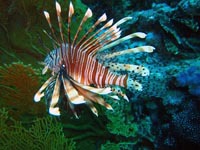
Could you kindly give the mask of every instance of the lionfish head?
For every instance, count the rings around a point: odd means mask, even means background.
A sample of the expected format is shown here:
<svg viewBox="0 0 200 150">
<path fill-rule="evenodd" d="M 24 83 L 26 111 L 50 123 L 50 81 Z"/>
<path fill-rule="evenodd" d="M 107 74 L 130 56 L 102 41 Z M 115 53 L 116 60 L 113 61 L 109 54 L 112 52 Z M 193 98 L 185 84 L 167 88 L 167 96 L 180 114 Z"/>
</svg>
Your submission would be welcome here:
<svg viewBox="0 0 200 150">
<path fill-rule="evenodd" d="M 56 1 L 56 11 L 57 15 L 60 39 L 57 38 L 55 32 L 50 20 L 50 16 L 48 12 L 44 10 L 44 14 L 51 30 L 51 34 L 45 33 L 52 41 L 54 48 L 47 56 L 44 61 L 45 66 L 42 72 L 44 75 L 48 69 L 52 71 L 52 76 L 44 83 L 34 97 L 34 102 L 39 102 L 45 94 L 45 90 L 50 84 L 54 83 L 53 86 L 51 99 L 48 105 L 49 113 L 56 116 L 60 116 L 60 108 L 59 104 L 60 98 L 60 90 L 64 91 L 67 102 L 76 117 L 78 117 L 74 107 L 79 104 L 84 104 L 88 105 L 92 112 L 96 115 L 98 115 L 97 109 L 95 108 L 93 103 L 97 103 L 105 107 L 110 110 L 112 110 L 112 106 L 103 100 L 102 94 L 113 99 L 118 100 L 120 96 L 128 101 L 128 97 L 122 91 L 111 88 L 112 85 L 121 87 L 130 88 L 141 91 L 143 86 L 139 82 L 132 79 L 126 74 L 124 75 L 119 75 L 112 72 L 109 68 L 113 70 L 119 70 L 132 71 L 143 76 L 149 75 L 149 70 L 142 66 L 129 64 L 109 63 L 107 67 L 97 61 L 96 56 L 97 52 L 104 51 L 104 50 L 115 46 L 122 42 L 135 37 L 141 38 L 145 38 L 146 34 L 141 32 L 133 33 L 124 37 L 121 37 L 121 30 L 119 26 L 132 18 L 130 17 L 126 17 L 113 24 L 113 19 L 106 22 L 100 29 L 96 27 L 107 20 L 106 14 L 103 14 L 89 29 L 81 38 L 80 32 L 84 24 L 88 18 L 92 17 L 92 11 L 88 8 L 80 24 L 74 37 L 72 39 L 71 36 L 70 29 L 72 25 L 72 17 L 75 11 L 72 3 L 70 1 L 67 25 L 67 41 L 64 37 L 62 20 L 61 15 L 61 9 L 60 4 Z M 155 48 L 151 46 L 141 46 L 105 55 L 103 58 L 106 59 L 118 56 L 125 54 L 143 52 L 152 52 Z"/>
</svg>

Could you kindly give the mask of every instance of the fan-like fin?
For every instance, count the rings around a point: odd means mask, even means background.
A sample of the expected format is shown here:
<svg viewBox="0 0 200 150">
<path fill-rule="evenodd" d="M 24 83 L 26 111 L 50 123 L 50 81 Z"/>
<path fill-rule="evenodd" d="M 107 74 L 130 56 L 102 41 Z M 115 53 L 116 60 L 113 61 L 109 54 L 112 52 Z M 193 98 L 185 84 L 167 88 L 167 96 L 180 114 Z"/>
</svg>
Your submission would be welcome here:
<svg viewBox="0 0 200 150">
<path fill-rule="evenodd" d="M 48 12 L 47 11 L 43 11 L 44 14 L 50 28 L 53 36 L 56 41 L 58 41 L 55 35 L 55 32 L 51 23 L 50 16 Z"/>
<path fill-rule="evenodd" d="M 80 46 L 84 41 L 89 34 L 95 29 L 97 25 L 99 25 L 101 22 L 106 21 L 107 17 L 105 13 L 94 23 L 94 24 L 84 35 L 78 43 L 77 45 L 78 49 Z"/>
<path fill-rule="evenodd" d="M 74 115 L 78 120 L 79 118 L 74 108 L 74 104 L 69 101 L 69 103 L 68 103 L 70 108 L 72 111 Z"/>
<path fill-rule="evenodd" d="M 71 48 L 71 37 L 70 28 L 72 15 L 74 14 L 74 8 L 72 2 L 70 1 L 69 9 L 68 18 L 68 50 L 70 57 L 72 53 Z"/>
<path fill-rule="evenodd" d="M 127 21 L 132 19 L 132 17 L 126 17 L 124 18 L 123 18 L 116 22 L 115 25 L 118 26 L 122 24 Z"/>
<path fill-rule="evenodd" d="M 123 70 L 126 71 L 132 71 L 132 72 L 140 74 L 142 76 L 148 76 L 150 74 L 149 70 L 145 67 L 137 65 L 127 64 L 113 63 L 108 63 L 107 66 L 109 66 L 110 69 L 117 71 Z"/>
<path fill-rule="evenodd" d="M 43 30 L 44 34 L 46 34 L 48 37 L 52 42 L 53 43 L 54 49 L 56 49 L 55 44 L 58 45 L 60 44 L 55 39 L 52 38 L 52 36 L 50 34 L 48 34 L 46 30 Z M 54 43 L 56 43 L 54 44 Z M 50 51 L 49 51 L 50 52 Z"/>
<path fill-rule="evenodd" d="M 98 116 L 98 112 L 97 109 L 96 109 L 91 101 L 87 100 L 86 104 L 88 105 L 93 113 L 94 114 L 97 116 Z"/>
<path fill-rule="evenodd" d="M 129 101 L 128 97 L 126 95 L 121 89 L 119 86 L 115 86 L 113 87 L 112 88 L 113 94 L 116 94 L 111 96 L 114 97 L 112 98 L 119 100 L 121 99 L 117 96 L 119 96 L 126 100 L 127 101 Z"/>
<path fill-rule="evenodd" d="M 81 95 L 79 95 L 78 91 L 75 89 L 68 79 L 67 79 L 62 76 L 62 80 L 65 92 L 66 95 L 69 100 L 72 104 L 80 104 L 85 103 L 84 97 Z"/>
<path fill-rule="evenodd" d="M 110 110 L 113 110 L 110 104 L 106 103 L 103 98 L 98 95 L 99 94 L 93 93 L 91 92 L 82 88 L 77 85 L 74 84 L 74 85 L 79 92 L 88 100 L 90 100 L 103 106 Z"/>
<path fill-rule="evenodd" d="M 106 58 L 106 59 L 122 55 L 126 54 L 135 53 L 142 52 L 146 52 L 150 53 L 154 51 L 152 50 L 156 49 L 152 46 L 142 46 L 134 48 L 124 50 L 110 54 L 105 55 L 104 58 Z"/>
<path fill-rule="evenodd" d="M 51 39 L 54 49 L 56 49 L 56 48 L 55 44 L 59 45 L 58 40 L 56 37 L 55 32 L 52 25 L 50 20 L 50 16 L 48 12 L 47 11 L 43 11 L 45 17 L 47 21 L 51 31 L 52 35 L 53 36 L 49 35 L 44 29 L 43 32 Z"/>
<path fill-rule="evenodd" d="M 61 37 L 61 42 L 59 43 L 61 50 L 58 52 L 60 52 L 61 62 L 63 59 L 63 48 L 67 48 L 65 47 L 63 47 L 62 44 L 64 43 L 65 46 L 66 42 L 64 41 L 64 37 L 62 29 L 62 22 L 61 13 L 61 9 L 60 5 L 56 0 L 56 9 L 58 22 L 60 35 Z M 65 50 L 66 52 L 66 49 Z"/>
<path fill-rule="evenodd" d="M 86 49 L 83 51 L 87 51 L 92 56 L 94 56 L 97 52 L 97 51 L 103 47 L 107 44 L 117 39 L 121 36 L 121 32 L 120 28 L 116 27 L 131 19 L 133 18 L 131 17 L 126 17 L 120 20 L 112 26 L 111 25 L 113 22 L 113 20 L 109 21 L 105 26 L 98 31 L 99 34 L 101 30 L 102 31 L 106 28 L 110 26 L 111 26 L 111 27 L 94 39 L 92 40 L 83 47 L 82 49 Z"/>
<path fill-rule="evenodd" d="M 141 32 L 135 32 L 137 33 L 133 33 L 131 34 L 121 38 L 105 46 L 99 50 L 99 52 L 112 47 L 117 45 L 122 42 L 123 42 L 132 38 L 138 37 L 141 38 L 145 38 L 146 36 L 146 34 Z"/>
<path fill-rule="evenodd" d="M 59 98 L 60 90 L 61 83 L 59 78 L 59 74 L 58 73 L 56 80 L 56 81 L 53 92 L 51 102 L 50 101 L 49 113 L 53 115 L 58 116 L 60 115 L 59 107 L 56 106 L 58 103 Z"/>
<path fill-rule="evenodd" d="M 66 43 L 64 41 L 63 31 L 62 30 L 62 26 L 61 13 L 61 9 L 60 5 L 56 0 L 56 8 L 57 16 L 59 27 L 60 34 L 62 41 L 62 43 Z"/>
<path fill-rule="evenodd" d="M 96 41 L 89 46 L 87 52 L 94 56 L 98 50 L 102 48 L 104 46 L 112 41 L 116 40 L 117 39 L 121 36 L 121 32 L 119 27 L 118 29 L 116 25 L 114 25 L 108 29 L 102 34 L 97 38 L 96 37 Z"/>
<path fill-rule="evenodd" d="M 72 46 L 74 50 L 74 46 L 75 48 L 77 38 L 81 30 L 83 25 L 87 20 L 88 18 L 92 17 L 92 12 L 90 8 L 88 8 L 81 22 L 75 35 L 74 38 L 72 45 Z M 74 51 L 73 49 L 73 54 L 74 56 L 77 52 L 78 51 Z"/>
<path fill-rule="evenodd" d="M 81 84 L 71 79 L 72 82 L 82 88 L 91 92 L 102 95 L 111 93 L 112 91 L 110 87 L 102 88 L 97 88 L 90 86 L 86 86 L 88 85 Z"/>
<path fill-rule="evenodd" d="M 95 44 L 93 43 L 97 41 L 97 38 L 94 37 L 97 36 L 99 34 L 105 29 L 109 27 L 113 24 L 113 19 L 112 19 L 109 21 L 102 27 L 98 30 L 91 36 L 85 41 L 84 41 L 82 45 L 81 43 L 80 50 L 81 51 L 82 51 L 86 52 L 89 46 L 93 44 Z"/>
<path fill-rule="evenodd" d="M 55 76 L 53 76 L 49 78 L 41 87 L 36 94 L 35 93 L 34 100 L 35 102 L 39 102 L 44 95 L 44 93 L 42 93 L 43 91 L 49 84 L 50 83 L 53 81 L 54 77 Z"/>
<path fill-rule="evenodd" d="M 128 78 L 127 83 L 127 88 L 129 89 L 133 88 L 138 91 L 142 91 L 142 86 L 138 81 Z"/>
</svg>

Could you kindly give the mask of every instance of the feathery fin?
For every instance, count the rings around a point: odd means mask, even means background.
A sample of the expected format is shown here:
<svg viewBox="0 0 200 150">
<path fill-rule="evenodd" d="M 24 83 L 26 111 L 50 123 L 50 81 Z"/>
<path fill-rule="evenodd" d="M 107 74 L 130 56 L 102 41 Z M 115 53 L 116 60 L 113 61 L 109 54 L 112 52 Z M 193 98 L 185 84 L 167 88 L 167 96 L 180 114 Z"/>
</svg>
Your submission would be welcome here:
<svg viewBox="0 0 200 150">
<path fill-rule="evenodd" d="M 127 54 L 133 53 L 144 52 L 150 53 L 154 51 L 155 48 L 152 46 L 141 46 L 139 47 L 133 48 L 120 51 L 112 53 L 113 54 L 108 54 L 104 56 L 104 59 L 106 59 L 122 55 Z"/>
<path fill-rule="evenodd" d="M 60 115 L 59 107 L 56 106 L 58 102 L 59 98 L 60 89 L 61 83 L 59 78 L 59 74 L 58 73 L 56 80 L 56 81 L 53 92 L 51 102 L 50 101 L 49 113 L 53 115 L 58 116 Z"/>
<path fill-rule="evenodd" d="M 100 48 L 99 52 L 112 47 L 118 45 L 118 44 L 123 42 L 132 38 L 138 37 L 141 38 L 145 38 L 146 36 L 146 34 L 141 32 L 135 32 L 137 33 L 133 33 L 124 37 L 117 40 L 105 46 L 101 49 Z"/>
<path fill-rule="evenodd" d="M 43 91 L 49 84 L 50 83 L 53 81 L 54 76 L 53 76 L 49 78 L 41 87 L 36 94 L 35 93 L 34 100 L 35 102 L 39 102 L 44 95 L 44 93 L 42 93 Z"/>
<path fill-rule="evenodd" d="M 137 65 L 128 64 L 112 63 L 107 63 L 109 64 L 105 64 L 112 70 L 118 71 L 122 70 L 127 71 L 132 71 L 132 72 L 140 74 L 142 76 L 149 76 L 150 72 L 149 71 L 146 67 Z"/>
<path fill-rule="evenodd" d="M 96 27 L 96 26 L 100 24 L 101 22 L 106 21 L 107 17 L 105 13 L 95 22 L 95 23 L 84 35 L 78 43 L 77 46 L 78 47 L 82 46 L 80 45 L 83 44 L 84 40 L 86 40 L 86 38 Z"/>
<path fill-rule="evenodd" d="M 72 2 L 70 1 L 69 9 L 68 16 L 68 50 L 70 57 L 72 53 L 71 52 L 71 38 L 70 27 L 72 15 L 74 14 L 74 8 Z"/>
<path fill-rule="evenodd" d="M 73 56 L 72 57 L 74 57 L 74 55 L 78 52 L 73 49 L 76 47 L 76 41 L 81 30 L 83 25 L 87 20 L 88 18 L 92 17 L 92 12 L 90 8 L 88 8 L 80 24 L 76 33 L 74 37 L 74 39 L 72 43 L 73 51 L 72 49 L 73 53 Z"/>
<path fill-rule="evenodd" d="M 65 92 L 66 95 L 69 100 L 72 104 L 81 104 L 87 102 L 85 101 L 83 96 L 79 95 L 78 91 L 73 87 L 69 80 L 65 78 L 62 76 L 62 80 Z"/>
</svg>

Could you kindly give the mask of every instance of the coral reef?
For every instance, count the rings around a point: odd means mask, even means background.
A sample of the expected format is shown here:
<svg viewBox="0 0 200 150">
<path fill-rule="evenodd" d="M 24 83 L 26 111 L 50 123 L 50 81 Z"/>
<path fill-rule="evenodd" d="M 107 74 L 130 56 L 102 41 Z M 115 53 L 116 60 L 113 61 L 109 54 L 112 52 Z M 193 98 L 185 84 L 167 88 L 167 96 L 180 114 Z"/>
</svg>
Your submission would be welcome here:
<svg viewBox="0 0 200 150">
<path fill-rule="evenodd" d="M 106 142 L 106 143 L 102 145 L 102 149 L 125 149 L 140 148 L 144 147 L 149 148 L 154 148 L 153 143 L 155 138 L 151 131 L 151 121 L 149 117 L 147 116 L 138 120 L 134 117 L 130 104 L 126 102 L 120 102 L 120 106 L 118 102 L 113 102 L 112 105 L 114 109 L 114 111 L 112 112 L 108 111 L 107 110 L 106 115 L 109 121 L 107 125 L 107 130 L 111 133 L 113 137 Z M 149 144 L 144 144 L 145 142 Z M 140 144 L 143 143 L 142 145 Z"/>
<path fill-rule="evenodd" d="M 14 149 L 28 149 L 33 150 L 38 149 L 55 150 L 59 148 L 61 150 L 75 150 L 75 144 L 72 140 L 68 139 L 66 139 L 62 131 L 62 125 L 59 123 L 54 119 L 50 117 L 42 118 L 34 120 L 31 122 L 24 124 L 20 123 L 22 122 L 15 121 L 10 118 L 9 119 L 8 112 L 3 108 L 1 109 L 0 110 L 0 141 L 0 148 L 1 150 L 5 149 L 9 150 Z M 7 124 L 8 121 L 11 124 Z"/>
<path fill-rule="evenodd" d="M 33 69 L 30 65 L 25 65 L 21 63 L 11 63 L 13 64 L 0 66 L 0 106 L 2 107 L 6 107 L 9 111 L 9 113 L 13 118 L 21 120 L 26 118 L 27 117 L 30 119 L 29 117 L 38 116 L 42 116 L 46 114 L 45 105 L 42 103 L 36 104 L 33 102 L 33 98 L 34 94 L 39 86 L 39 83 L 40 79 L 37 74 L 37 71 Z"/>
<path fill-rule="evenodd" d="M 158 48 L 158 51 L 176 55 L 182 55 L 182 56 L 187 52 L 191 52 L 191 50 L 194 52 L 198 52 L 200 44 L 198 40 L 199 38 L 199 15 L 196 13 L 189 13 L 189 10 L 185 9 L 185 7 L 189 8 L 190 5 L 194 6 L 198 9 L 199 1 L 195 1 L 198 5 L 193 5 L 192 1 L 186 0 L 188 1 L 182 0 L 184 1 L 179 2 L 177 6 L 175 7 L 170 6 L 165 3 L 153 3 L 151 9 L 140 11 L 133 12 L 131 16 L 134 18 L 132 22 L 132 24 L 136 24 L 137 31 L 139 29 L 144 29 L 148 32 L 153 33 L 154 36 L 149 37 L 149 40 L 147 40 L 147 43 L 151 44 L 155 44 L 156 45 L 154 46 Z M 154 43 L 155 39 L 153 39 L 158 37 L 160 37 L 160 42 L 158 42 Z"/>
<path fill-rule="evenodd" d="M 172 118 L 172 122 L 174 127 L 174 131 L 177 135 L 177 136 L 190 141 L 191 142 L 198 143 L 198 144 L 200 143 L 199 138 L 200 140 L 200 125 L 199 127 L 200 121 L 200 112 L 197 110 L 199 109 L 196 105 L 198 104 L 195 102 L 191 102 L 185 105 L 184 104 L 183 110 L 180 111 L 175 114 L 173 114 Z"/>
<path fill-rule="evenodd" d="M 189 67 L 186 71 L 179 73 L 176 77 L 176 78 L 178 86 L 185 87 L 187 86 L 189 89 L 190 94 L 191 94 L 195 96 L 199 96 L 200 98 L 200 67 L 198 66 L 193 66 Z"/>
</svg>

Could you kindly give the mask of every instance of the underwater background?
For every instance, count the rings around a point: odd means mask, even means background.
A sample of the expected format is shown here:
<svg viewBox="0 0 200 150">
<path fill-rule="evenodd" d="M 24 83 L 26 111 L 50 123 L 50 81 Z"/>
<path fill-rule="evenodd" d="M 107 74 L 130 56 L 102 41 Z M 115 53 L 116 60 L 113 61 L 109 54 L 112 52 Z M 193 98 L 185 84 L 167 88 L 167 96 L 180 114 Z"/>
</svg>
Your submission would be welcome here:
<svg viewBox="0 0 200 150">
<path fill-rule="evenodd" d="M 43 67 L 41 63 L 47 55 L 46 47 L 53 49 L 51 42 L 47 36 L 43 33 L 43 29 L 48 29 L 48 25 L 43 15 L 43 10 L 48 10 L 53 16 L 55 21 L 55 0 L 10 0 L 6 1 L 0 0 L 0 150 L 26 149 L 35 150 L 112 150 L 131 150 L 172 149 L 180 150 L 195 149 L 200 149 L 200 28 L 200 0 L 98 0 L 71 0 L 76 10 L 76 21 L 79 22 L 89 6 L 93 12 L 94 17 L 85 26 L 85 30 L 95 22 L 95 20 L 105 12 L 109 19 L 114 18 L 115 21 L 127 16 L 134 17 L 125 25 L 123 25 L 123 34 L 129 34 L 138 31 L 145 32 L 147 35 L 146 39 L 136 39 L 127 41 L 112 49 L 113 52 L 142 45 L 151 45 L 156 48 L 153 53 L 141 53 L 124 55 L 106 60 L 107 63 L 112 62 L 126 63 L 140 65 L 142 64 L 150 70 L 150 75 L 147 77 L 143 77 L 132 75 L 133 78 L 139 81 L 143 84 L 143 91 L 127 91 L 130 102 L 122 100 L 117 103 L 110 99 L 106 100 L 112 105 L 114 111 L 107 110 L 101 106 L 95 104 L 100 115 L 97 117 L 84 105 L 77 106 L 79 119 L 75 118 L 72 112 L 68 110 L 59 117 L 55 117 L 48 114 L 46 110 L 45 100 L 38 103 L 33 102 L 34 95 L 41 85 L 48 77 L 48 75 L 42 76 L 42 71 Z M 63 13 L 67 14 L 69 2 L 68 0 L 58 0 L 62 7 Z M 72 26 L 72 34 L 75 32 L 78 26 Z M 98 54 L 99 60 L 107 51 Z"/>
</svg>

